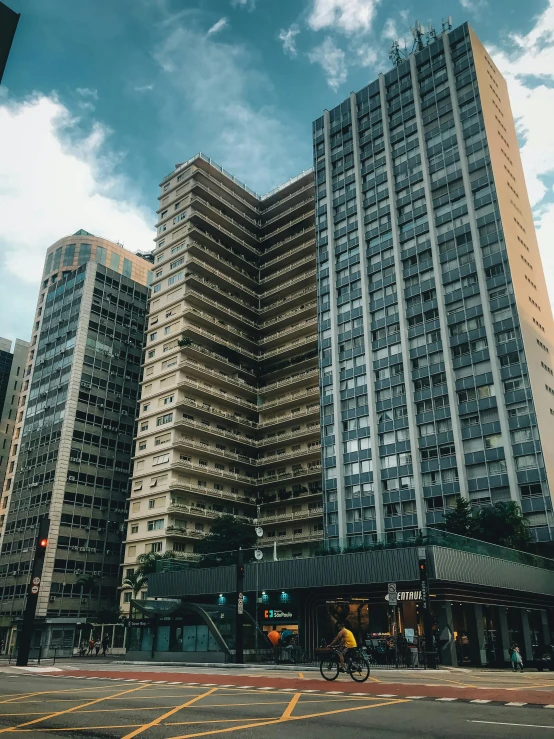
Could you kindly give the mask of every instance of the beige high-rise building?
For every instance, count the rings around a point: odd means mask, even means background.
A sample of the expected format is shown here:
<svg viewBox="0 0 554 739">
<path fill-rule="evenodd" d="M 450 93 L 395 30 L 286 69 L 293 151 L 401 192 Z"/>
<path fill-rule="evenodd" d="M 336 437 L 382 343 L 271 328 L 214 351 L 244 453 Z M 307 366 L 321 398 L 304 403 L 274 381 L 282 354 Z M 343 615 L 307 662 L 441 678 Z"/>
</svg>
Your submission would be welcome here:
<svg viewBox="0 0 554 739">
<path fill-rule="evenodd" d="M 174 550 L 184 558 L 196 559 L 195 546 L 218 516 L 227 512 L 257 522 L 264 528 L 263 545 L 278 544 L 278 557 L 306 556 L 320 545 L 322 532 L 319 402 L 317 354 L 313 173 L 307 171 L 262 198 L 201 154 L 185 162 L 162 180 L 139 421 L 123 576 L 135 569 L 137 556 L 146 552 Z"/>
<path fill-rule="evenodd" d="M 23 375 L 30 343 L 17 338 L 12 347 L 12 341 L 0 337 L 0 491 L 2 488 L 8 464 L 8 460 L 19 402 L 20 393 L 23 383 Z M 0 509 L 0 530 L 6 511 L 7 501 L 3 500 L 3 505 Z"/>
</svg>

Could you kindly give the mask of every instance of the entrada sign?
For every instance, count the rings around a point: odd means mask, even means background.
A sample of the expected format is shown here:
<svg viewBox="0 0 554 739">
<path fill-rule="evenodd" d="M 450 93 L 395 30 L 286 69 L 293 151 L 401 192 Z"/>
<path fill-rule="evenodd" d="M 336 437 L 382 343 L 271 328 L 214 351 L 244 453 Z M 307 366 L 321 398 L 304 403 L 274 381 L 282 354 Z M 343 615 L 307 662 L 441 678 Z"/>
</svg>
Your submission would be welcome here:
<svg viewBox="0 0 554 739">
<path fill-rule="evenodd" d="M 397 601 L 409 601 L 422 600 L 422 596 L 421 591 L 401 591 L 396 593 Z M 389 594 L 385 595 L 385 600 L 389 601 Z"/>
</svg>

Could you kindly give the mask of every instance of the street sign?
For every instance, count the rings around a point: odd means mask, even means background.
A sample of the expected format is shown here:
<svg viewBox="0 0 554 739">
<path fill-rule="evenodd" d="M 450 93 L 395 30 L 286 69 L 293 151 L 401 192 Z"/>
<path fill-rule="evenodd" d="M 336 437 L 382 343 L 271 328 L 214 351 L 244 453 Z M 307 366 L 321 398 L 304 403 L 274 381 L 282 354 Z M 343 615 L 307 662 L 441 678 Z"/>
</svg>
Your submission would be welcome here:
<svg viewBox="0 0 554 739">
<path fill-rule="evenodd" d="M 256 526 L 255 532 L 258 537 L 262 537 L 263 535 L 263 528 L 258 526 L 257 528 Z"/>
<path fill-rule="evenodd" d="M 396 583 L 388 583 L 388 592 L 389 594 L 398 592 L 397 591 L 397 587 Z"/>
<path fill-rule="evenodd" d="M 238 606 L 237 610 L 238 614 L 243 614 L 244 612 L 244 601 L 243 594 L 239 592 L 238 602 Z"/>
<path fill-rule="evenodd" d="M 255 559 L 259 561 L 263 559 L 263 553 L 261 550 L 257 549 L 256 549 L 254 553 Z"/>
<path fill-rule="evenodd" d="M 396 606 L 398 601 L 397 598 L 397 593 L 395 592 L 393 593 L 389 593 L 388 596 L 388 602 L 390 606 Z"/>
<path fill-rule="evenodd" d="M 39 585 L 41 581 L 40 577 L 37 576 L 32 579 L 32 584 L 35 585 Z"/>
<path fill-rule="evenodd" d="M 31 593 L 35 595 L 38 594 L 39 590 L 39 588 L 37 585 L 33 585 L 31 588 Z"/>
</svg>

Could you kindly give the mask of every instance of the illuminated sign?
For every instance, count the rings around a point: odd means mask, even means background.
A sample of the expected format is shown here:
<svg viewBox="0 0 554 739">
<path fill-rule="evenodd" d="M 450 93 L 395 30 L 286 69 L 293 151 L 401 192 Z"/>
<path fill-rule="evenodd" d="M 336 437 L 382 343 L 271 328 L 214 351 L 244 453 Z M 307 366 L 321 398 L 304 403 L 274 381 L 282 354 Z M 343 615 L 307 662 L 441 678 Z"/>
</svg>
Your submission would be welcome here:
<svg viewBox="0 0 554 739">
<path fill-rule="evenodd" d="M 421 591 L 401 591 L 396 593 L 397 597 L 397 601 L 411 601 L 422 600 L 422 595 Z M 389 601 L 389 594 L 385 595 L 385 600 Z"/>
<path fill-rule="evenodd" d="M 285 611 L 278 609 L 263 609 L 263 619 L 267 620 L 280 619 L 289 619 L 293 618 L 293 613 L 290 611 Z"/>
</svg>

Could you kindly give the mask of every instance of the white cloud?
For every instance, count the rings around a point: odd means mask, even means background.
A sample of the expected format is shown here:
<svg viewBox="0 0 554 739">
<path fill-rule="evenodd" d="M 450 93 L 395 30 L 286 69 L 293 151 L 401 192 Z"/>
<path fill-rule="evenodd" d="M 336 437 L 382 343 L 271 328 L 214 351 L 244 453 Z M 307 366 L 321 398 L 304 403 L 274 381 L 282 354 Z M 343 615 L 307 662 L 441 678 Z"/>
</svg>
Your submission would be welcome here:
<svg viewBox="0 0 554 739">
<path fill-rule="evenodd" d="M 98 92 L 96 89 L 76 87 L 76 93 L 85 98 L 90 98 L 97 101 L 99 97 Z"/>
<path fill-rule="evenodd" d="M 151 91 L 154 89 L 154 84 L 145 84 L 147 85 L 138 86 L 134 87 L 134 91 L 141 93 Z"/>
<path fill-rule="evenodd" d="M 395 20 L 392 18 L 388 18 L 386 21 L 381 35 L 385 39 L 391 40 L 395 40 L 399 38 L 399 35 Z"/>
<path fill-rule="evenodd" d="M 212 26 L 210 28 L 207 33 L 208 36 L 218 33 L 224 29 L 228 26 L 227 18 L 223 17 Z"/>
<path fill-rule="evenodd" d="M 95 89 L 78 87 L 75 91 L 77 95 L 77 106 L 82 110 L 91 112 L 95 110 L 95 104 L 99 98 L 98 91 Z"/>
<path fill-rule="evenodd" d="M 521 154 L 529 196 L 536 220 L 538 239 L 551 299 L 554 304 L 554 251 L 552 247 L 554 240 L 554 206 L 552 189 L 545 183 L 544 177 L 554 177 L 554 138 L 552 132 L 552 121 L 554 117 L 554 1 L 550 0 L 549 7 L 538 17 L 534 27 L 526 35 L 512 36 L 506 48 L 499 49 L 487 44 L 487 49 L 507 81 L 512 108 L 519 136 L 523 141 Z"/>
<path fill-rule="evenodd" d="M 308 20 L 309 27 L 315 31 L 327 29 L 341 31 L 347 34 L 366 33 L 370 31 L 380 0 L 313 0 L 313 5 Z"/>
<path fill-rule="evenodd" d="M 310 62 L 319 64 L 323 69 L 326 75 L 328 85 L 335 91 L 346 81 L 347 75 L 346 53 L 337 46 L 331 37 L 326 37 L 323 42 L 308 53 L 308 57 Z"/>
<path fill-rule="evenodd" d="M 11 102 L 6 94 L 0 101 L 0 211 L 2 215 L 2 228 L 0 232 L 0 293 L 6 302 L 2 311 L 4 328 L 2 333 L 24 337 L 29 335 L 46 248 L 57 240 L 82 228 L 100 236 L 123 242 L 131 251 L 152 249 L 154 214 L 138 205 L 133 198 L 134 187 L 130 182 L 116 174 L 114 168 L 121 159 L 121 155 L 111 150 L 108 143 L 109 129 L 96 122 L 85 135 L 80 130 L 80 121 L 54 96 L 39 95 L 23 101 Z M 17 306 L 17 313 L 7 316 L 9 306 Z"/>
<path fill-rule="evenodd" d="M 459 0 L 460 4 L 465 11 L 476 14 L 488 5 L 486 0 Z"/>
<path fill-rule="evenodd" d="M 282 29 L 279 34 L 279 38 L 283 43 L 283 52 L 293 57 L 297 57 L 296 41 L 295 37 L 301 32 L 297 24 L 292 24 L 288 30 Z"/>
<path fill-rule="evenodd" d="M 260 69 L 259 63 L 244 46 L 222 42 L 219 38 L 198 33 L 189 23 L 174 28 L 165 38 L 154 55 L 164 72 L 159 82 L 168 88 L 163 97 L 161 112 L 169 128 L 164 139 L 163 153 L 174 161 L 176 156 L 186 159 L 194 153 L 182 132 L 188 121 L 183 119 L 183 108 L 187 109 L 187 118 L 193 117 L 196 129 L 202 131 L 204 141 L 209 142 L 209 149 L 206 153 L 253 189 L 263 193 L 293 176 L 308 165 L 311 155 L 310 141 L 298 138 L 288 125 L 283 122 L 271 105 L 273 93 L 271 81 Z M 189 74 L 192 67 L 195 71 L 194 75 Z"/>
<path fill-rule="evenodd" d="M 232 7 L 237 8 L 245 9 L 249 11 L 253 11 L 256 6 L 256 0 L 231 0 Z"/>
</svg>

